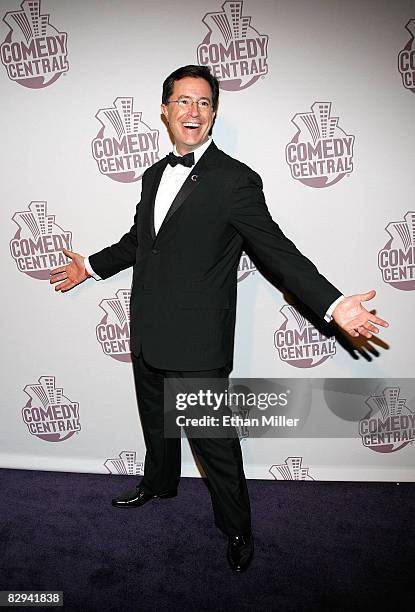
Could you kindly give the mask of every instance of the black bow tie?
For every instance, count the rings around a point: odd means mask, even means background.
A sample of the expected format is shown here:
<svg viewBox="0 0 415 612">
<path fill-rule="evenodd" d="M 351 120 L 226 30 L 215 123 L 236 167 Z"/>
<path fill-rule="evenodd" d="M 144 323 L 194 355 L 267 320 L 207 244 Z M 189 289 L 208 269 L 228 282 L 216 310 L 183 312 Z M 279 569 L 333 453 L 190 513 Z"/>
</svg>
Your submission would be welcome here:
<svg viewBox="0 0 415 612">
<path fill-rule="evenodd" d="M 195 163 L 194 157 L 194 153 L 192 152 L 187 154 L 183 156 L 178 156 L 174 155 L 171 151 L 167 156 L 168 163 L 173 167 L 174 167 L 178 164 L 180 164 L 184 166 L 189 168 L 193 166 Z"/>
</svg>

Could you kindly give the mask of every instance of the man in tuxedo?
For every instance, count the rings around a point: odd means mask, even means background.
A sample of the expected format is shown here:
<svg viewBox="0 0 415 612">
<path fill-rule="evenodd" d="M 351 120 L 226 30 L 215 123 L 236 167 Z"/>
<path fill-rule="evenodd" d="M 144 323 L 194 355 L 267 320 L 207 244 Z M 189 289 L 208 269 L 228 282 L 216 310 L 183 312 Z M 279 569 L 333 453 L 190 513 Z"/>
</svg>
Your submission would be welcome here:
<svg viewBox="0 0 415 612">
<path fill-rule="evenodd" d="M 151 500 L 176 496 L 180 474 L 180 438 L 164 438 L 163 398 L 165 378 L 227 379 L 232 368 L 238 262 L 243 246 L 247 247 L 280 284 L 321 318 L 332 319 L 349 335 L 369 337 L 387 323 L 364 308 L 360 302 L 373 298 L 375 291 L 345 298 L 285 236 L 271 217 L 265 204 L 260 177 L 250 168 L 219 150 L 210 137 L 218 106 L 219 83 L 206 67 L 190 65 L 177 69 L 164 81 L 161 108 L 174 143 L 173 152 L 147 170 L 142 178 L 142 193 L 131 229 L 116 243 L 85 259 L 78 254 L 65 250 L 72 263 L 51 271 L 51 282 L 57 291 L 67 291 L 90 276 L 105 279 L 131 266 L 133 270 L 131 301 L 131 346 L 139 410 L 146 447 L 144 477 L 137 487 L 114 498 L 112 504 L 117 507 L 139 507 Z M 228 537 L 228 561 L 233 570 L 242 571 L 248 567 L 253 553 L 249 501 L 238 437 L 224 438 L 191 438 L 190 443 L 206 475 L 213 506 L 215 523 Z"/>
</svg>

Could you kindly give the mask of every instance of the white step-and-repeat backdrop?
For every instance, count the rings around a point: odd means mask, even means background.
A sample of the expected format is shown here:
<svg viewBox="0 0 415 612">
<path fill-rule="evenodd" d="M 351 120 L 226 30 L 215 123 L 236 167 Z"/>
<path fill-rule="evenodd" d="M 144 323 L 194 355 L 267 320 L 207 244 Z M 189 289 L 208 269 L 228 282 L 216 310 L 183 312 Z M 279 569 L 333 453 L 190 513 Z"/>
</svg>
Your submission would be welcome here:
<svg viewBox="0 0 415 612">
<path fill-rule="evenodd" d="M 49 270 L 65 261 L 62 247 L 87 255 L 116 240 L 130 227 L 145 169 L 169 152 L 171 145 L 160 115 L 161 83 L 174 68 L 191 63 L 208 64 L 221 82 L 220 110 L 213 133 L 216 145 L 260 172 L 270 212 L 290 237 L 345 294 L 377 289 L 373 307 L 392 324 L 376 341 L 354 346 L 338 337 L 326 336 L 287 302 L 287 297 L 265 280 L 245 254 L 240 263 L 234 377 L 303 378 L 304 410 L 319 393 L 328 419 L 350 423 L 355 433 L 349 437 L 253 439 L 245 429 L 240 432 L 248 477 L 277 479 L 414 480 L 415 399 L 411 380 L 414 368 L 415 219 L 414 184 L 415 49 L 415 4 L 410 0 L 328 2 L 324 0 L 182 0 L 117 0 L 1 0 L 0 5 L 1 170 L 2 352 L 0 463 L 2 467 L 129 474 L 142 474 L 144 450 L 135 397 L 129 349 L 129 292 L 132 272 L 126 271 L 104 282 L 88 281 L 67 294 L 56 294 L 48 282 Z M 187 441 L 183 441 L 183 475 L 197 475 Z"/>
</svg>

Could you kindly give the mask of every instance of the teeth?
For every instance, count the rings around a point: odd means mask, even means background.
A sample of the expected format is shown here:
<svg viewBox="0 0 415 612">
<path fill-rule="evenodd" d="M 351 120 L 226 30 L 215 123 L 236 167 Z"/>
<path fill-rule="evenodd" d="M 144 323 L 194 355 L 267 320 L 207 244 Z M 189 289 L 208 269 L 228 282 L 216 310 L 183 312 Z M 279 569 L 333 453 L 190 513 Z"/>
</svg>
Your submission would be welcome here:
<svg viewBox="0 0 415 612">
<path fill-rule="evenodd" d="M 196 128 L 200 126 L 201 125 L 197 123 L 187 122 L 182 124 L 186 127 L 194 127 Z"/>
</svg>

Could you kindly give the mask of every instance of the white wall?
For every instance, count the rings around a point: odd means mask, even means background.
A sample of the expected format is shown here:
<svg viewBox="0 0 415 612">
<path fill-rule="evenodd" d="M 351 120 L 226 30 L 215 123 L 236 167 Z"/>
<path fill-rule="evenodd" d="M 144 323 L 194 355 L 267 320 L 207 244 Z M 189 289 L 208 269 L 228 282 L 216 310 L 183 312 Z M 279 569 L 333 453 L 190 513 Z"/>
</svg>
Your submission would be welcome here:
<svg viewBox="0 0 415 612">
<path fill-rule="evenodd" d="M 144 454 L 129 360 L 106 355 L 97 339 L 96 328 L 108 311 L 108 324 L 117 320 L 108 300 L 130 287 L 131 273 L 126 271 L 102 283 L 91 280 L 66 295 L 56 295 L 45 278 L 65 239 L 74 250 L 87 255 L 116 240 L 129 228 L 141 188 L 139 166 L 129 174 L 111 178 L 100 172 L 93 154 L 93 139 L 119 137 L 110 122 L 105 128 L 96 116 L 100 110 L 112 108 L 117 98 L 133 98 L 133 111 L 142 115 L 130 138 L 132 146 L 148 148 L 149 156 L 140 158 L 144 165 L 168 153 L 171 146 L 160 116 L 161 84 L 167 74 L 180 65 L 198 62 L 197 50 L 209 34 L 207 13 L 222 12 L 221 3 L 213 0 L 136 2 L 131 0 L 41 1 L 40 15 L 50 14 L 49 26 L 43 17 L 25 23 L 18 0 L 2 0 L 0 33 L 3 63 L 0 67 L 1 106 L 1 214 L 0 239 L 3 287 L 0 466 L 75 471 L 141 473 Z M 257 272 L 246 275 L 239 284 L 234 376 L 245 377 L 327 379 L 365 379 L 359 404 L 390 387 L 399 387 L 403 413 L 410 416 L 415 409 L 413 385 L 400 379 L 413 377 L 415 206 L 413 196 L 415 86 L 411 89 L 415 63 L 411 49 L 413 37 L 405 26 L 415 15 L 412 1 L 330 3 L 325 1 L 243 0 L 243 16 L 251 16 L 251 29 L 238 45 L 242 54 L 250 48 L 258 71 L 264 73 L 252 84 L 252 75 L 238 83 L 225 81 L 213 137 L 218 146 L 260 172 L 269 208 L 284 230 L 345 294 L 377 289 L 373 307 L 392 324 L 373 344 L 378 355 L 354 358 L 339 342 L 321 340 L 317 349 L 325 359 L 283 360 L 292 351 L 311 351 L 299 345 L 280 354 L 274 343 L 275 333 L 284 324 L 284 297 Z M 414 445 L 394 445 L 380 453 L 364 446 L 357 429 L 363 412 L 356 410 L 356 435 L 349 439 L 242 440 L 248 478 L 283 477 L 325 479 L 414 480 Z M 331 116 L 339 119 L 331 134 L 315 131 L 315 138 L 326 140 L 328 160 L 334 145 L 350 147 L 340 157 L 347 171 L 303 182 L 292 176 L 285 148 L 297 136 L 300 143 L 314 142 L 298 114 L 311 112 L 315 102 L 331 102 Z M 57 405 L 54 421 L 65 430 L 54 441 L 31 434 L 21 412 L 29 402 L 28 385 L 37 385 L 41 376 L 54 377 L 58 392 L 43 401 Z M 378 266 L 378 254 L 393 237 L 385 261 L 402 254 L 410 259 L 384 274 L 399 274 L 402 282 L 386 283 Z M 30 202 L 46 202 L 50 228 L 33 225 L 33 217 L 16 215 L 29 210 Z M 35 276 L 19 269 L 33 262 L 33 243 L 39 240 L 47 252 Z M 288 340 L 305 324 L 286 309 Z M 124 451 L 135 452 L 137 465 L 106 462 Z M 183 474 L 197 474 L 185 443 Z M 302 457 L 304 471 L 295 460 L 290 471 L 270 467 L 284 464 L 288 457 Z M 23 46 L 42 55 L 36 63 L 30 58 L 19 61 Z M 47 73 L 31 80 L 20 75 L 43 66 Z M 384 420 L 397 410 L 391 399 L 385 402 Z M 398 54 L 406 47 L 400 66 L 406 68 L 405 87 L 398 66 Z M 325 394 L 321 398 L 331 419 L 336 412 Z M 211 33 L 212 46 L 224 40 L 219 31 Z M 38 409 L 24 412 L 26 420 L 40 415 Z M 414 439 L 414 430 L 409 428 L 398 435 Z M 341 418 L 348 419 L 343 393 Z M 43 406 L 34 394 L 30 408 Z M 61 405 L 71 406 L 67 420 Z M 68 427 L 80 429 L 68 437 Z"/>
</svg>

